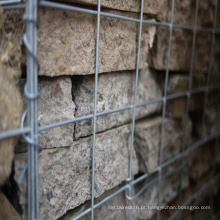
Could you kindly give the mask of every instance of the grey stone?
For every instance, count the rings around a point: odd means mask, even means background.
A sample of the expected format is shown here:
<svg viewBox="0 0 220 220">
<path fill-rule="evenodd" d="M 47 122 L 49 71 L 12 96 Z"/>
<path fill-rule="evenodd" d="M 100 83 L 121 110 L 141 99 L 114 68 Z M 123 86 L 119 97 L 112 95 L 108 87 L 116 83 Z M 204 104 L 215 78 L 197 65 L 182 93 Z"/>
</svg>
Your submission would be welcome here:
<svg viewBox="0 0 220 220">
<path fill-rule="evenodd" d="M 39 11 L 39 21 L 38 42 L 38 51 L 39 61 L 41 66 L 39 75 L 51 76 L 66 75 L 80 75 L 95 74 L 96 43 L 96 26 L 97 21 L 96 16 L 77 12 L 40 8 Z M 126 70 L 132 70 L 136 69 L 138 26 L 136 23 L 123 20 L 105 17 L 101 17 L 100 29 L 99 52 L 99 73 Z M 139 68 L 142 69 L 148 66 L 147 61 L 148 51 L 152 44 L 155 33 L 155 27 L 144 24 L 141 44 L 140 59 L 140 63 Z M 137 13 L 103 10 L 106 12 L 137 18 L 138 14 Z"/>
<path fill-rule="evenodd" d="M 125 72 L 120 72 L 112 73 L 100 74 L 98 79 L 97 102 L 97 112 L 99 112 L 116 109 L 132 105 L 134 97 L 135 72 L 127 71 Z M 73 78 L 73 95 L 77 108 L 75 117 L 79 117 L 84 115 L 93 114 L 94 92 L 94 76 L 83 76 L 80 81 L 76 79 L 78 78 Z M 161 97 L 162 93 L 160 88 L 156 82 L 156 72 L 152 70 L 146 69 L 147 70 L 140 70 L 139 77 L 137 95 L 137 103 L 141 103 Z M 126 110 L 118 113 L 110 114 L 105 116 L 101 116 L 97 118 L 97 132 L 103 131 L 110 128 L 121 125 L 126 122 L 131 121 L 132 117 L 132 110 Z M 93 120 L 85 120 L 76 124 L 75 133 L 75 138 L 78 139 L 79 137 L 86 136 L 92 134 L 93 129 L 91 125 Z M 162 105 L 160 102 L 155 104 L 147 105 L 146 107 L 138 108 L 136 110 L 136 119 L 139 119 L 154 113 L 160 111 Z"/>
<path fill-rule="evenodd" d="M 94 96 L 94 75 L 92 76 L 76 76 L 72 78 L 72 82 L 69 76 L 63 77 L 47 78 L 45 77 L 39 78 L 39 91 L 41 95 L 38 101 L 38 121 L 40 126 L 63 121 L 90 114 L 93 114 Z M 115 109 L 132 105 L 134 93 L 135 72 L 128 71 L 124 72 L 120 72 L 100 74 L 98 78 L 97 103 L 97 112 Z M 92 119 L 80 121 L 75 124 L 72 123 L 64 126 L 43 131 L 39 133 L 39 143 L 45 148 L 49 148 L 70 146 L 73 140 L 93 134 L 93 128 Z M 161 91 L 155 80 L 156 73 L 154 71 L 146 70 L 141 70 L 139 76 L 138 90 L 137 99 L 137 103 L 141 103 L 150 100 L 161 97 Z M 127 110 L 121 112 L 98 117 L 96 131 L 101 132 L 129 122 L 132 118 L 132 110 Z M 138 119 L 159 111 L 161 108 L 161 103 L 157 103 L 143 108 L 136 108 L 136 118 Z M 26 151 L 24 140 L 17 145 L 16 152 L 22 152 Z M 25 80 L 22 80 L 21 85 L 21 90 L 23 91 Z"/>
<path fill-rule="evenodd" d="M 39 84 L 38 88 L 40 95 L 38 102 L 38 120 L 39 126 L 49 125 L 50 124 L 66 120 L 73 119 L 75 114 L 75 105 L 72 99 L 71 91 L 72 85 L 71 79 L 67 76 L 62 77 L 48 78 L 39 78 Z M 74 128 L 74 124 L 70 124 L 60 127 L 56 127 L 52 129 L 46 130 L 39 133 L 39 143 L 45 148 L 49 148 L 69 146 L 72 144 L 73 138 Z M 26 144 L 22 139 L 18 145 L 17 144 L 16 151 L 18 152 L 22 152 L 26 151 Z M 26 102 L 24 95 L 24 90 L 25 80 L 22 79 L 20 84 L 21 92 L 23 92 L 23 98 Z"/>
<path fill-rule="evenodd" d="M 40 219 L 56 219 L 60 217 L 70 209 L 73 209 L 91 198 L 91 177 L 92 173 L 91 169 L 92 147 L 92 137 L 73 142 L 70 147 L 43 150 L 39 155 L 39 192 L 40 214 Z M 130 144 L 129 142 L 130 130 L 130 125 L 125 125 L 115 129 L 102 133 L 96 135 L 95 160 L 95 188 L 94 186 L 95 197 L 99 196 L 106 191 L 116 186 L 128 177 Z M 17 180 L 26 161 L 27 154 L 17 154 L 15 160 L 15 179 Z M 24 212 L 23 218 L 25 218 L 26 212 L 27 198 L 26 179 L 24 178 L 20 186 L 20 202 L 23 208 Z M 133 161 L 132 174 L 135 175 L 138 171 L 138 166 L 135 152 L 133 152 Z"/>
<path fill-rule="evenodd" d="M 135 127 L 134 146 L 136 153 L 138 158 L 139 170 L 144 173 L 152 173 L 157 166 L 159 165 L 161 136 L 161 132 L 162 118 L 158 116 L 154 118 L 143 120 L 137 123 Z M 163 156 L 162 161 L 164 162 L 178 154 L 181 151 L 182 147 L 184 128 L 184 121 L 166 118 L 164 122 L 163 147 Z M 188 123 L 187 135 L 186 140 L 187 138 L 187 145 L 189 145 L 191 141 L 190 137 L 192 130 L 192 125 L 190 120 Z"/>
</svg>

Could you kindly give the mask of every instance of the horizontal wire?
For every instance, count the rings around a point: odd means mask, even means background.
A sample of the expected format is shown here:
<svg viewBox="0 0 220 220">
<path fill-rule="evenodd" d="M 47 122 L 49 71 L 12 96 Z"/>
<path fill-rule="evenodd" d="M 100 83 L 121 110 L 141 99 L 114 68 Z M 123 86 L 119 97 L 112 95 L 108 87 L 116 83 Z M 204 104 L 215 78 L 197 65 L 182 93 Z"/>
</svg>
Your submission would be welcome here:
<svg viewBox="0 0 220 220">
<path fill-rule="evenodd" d="M 97 11 L 95 10 L 88 9 L 75 6 L 66 5 L 61 3 L 57 3 L 49 1 L 41 0 L 40 2 L 40 6 L 66 10 L 71 11 L 79 12 L 88 14 L 97 15 Z M 22 3 L 22 1 L 18 0 L 11 0 L 11 2 L 14 2 L 14 5 L 11 3 L 7 4 L 7 1 L 0 1 L 0 6 L 1 4 L 4 9 L 20 9 L 25 8 L 25 3 Z M 102 16 L 129 21 L 132 22 L 140 23 L 140 20 L 135 18 L 131 18 L 124 16 L 113 14 L 112 13 L 100 12 L 101 17 Z M 143 24 L 144 24 L 169 27 L 171 26 L 171 23 L 165 22 L 161 22 L 149 20 L 143 20 Z M 206 32 L 211 33 L 220 33 L 220 29 L 218 29 L 214 30 L 213 28 L 203 27 L 196 27 L 195 30 L 198 31 Z M 172 23 L 173 28 L 176 28 L 190 30 L 194 30 L 194 27 L 189 25 L 173 24 Z M 15 4 L 16 3 L 20 3 L 21 4 Z"/>
<path fill-rule="evenodd" d="M 128 106 L 106 111 L 97 113 L 96 116 L 98 117 L 103 116 L 109 114 L 116 113 L 118 112 L 127 110 L 132 109 L 135 107 L 137 108 L 156 103 L 164 101 L 165 97 L 161 97 L 161 98 L 156 99 L 145 102 L 138 104 L 134 105 L 130 105 Z M 68 125 L 66 124 L 75 123 L 84 120 L 91 119 L 93 118 L 93 114 L 90 114 L 90 115 L 79 117 L 72 119 L 54 123 L 47 125 L 46 125 L 39 127 L 39 130 L 40 132 L 46 130 L 61 126 Z M 183 97 L 188 95 L 188 93 L 195 94 L 201 93 L 206 91 L 207 89 L 206 87 L 201 87 L 203 88 L 199 88 L 189 91 L 191 92 L 183 92 L 166 96 L 166 100 L 170 100 Z M 210 88 L 208 88 L 209 91 L 216 89 L 220 89 L 220 84 L 215 84 L 214 86 L 210 86 Z"/>
<path fill-rule="evenodd" d="M 12 137 L 17 136 L 30 132 L 30 128 L 28 127 L 24 127 L 23 129 L 19 128 L 20 129 L 8 130 L 9 131 L 0 132 L 0 140 L 3 139 L 11 138 Z"/>
<path fill-rule="evenodd" d="M 60 3 L 50 2 L 45 0 L 41 0 L 40 3 L 40 5 L 46 7 L 50 7 L 58 9 L 62 9 L 66 10 L 73 11 L 90 14 L 97 15 L 97 11 L 89 9 L 82 8 L 74 6 L 66 5 Z M 112 13 L 100 12 L 101 17 L 102 16 L 114 18 L 128 21 L 133 22 L 140 23 L 140 19 L 132 18 L 131 18 L 124 16 L 113 14 Z M 154 21 L 150 20 L 143 20 L 143 23 L 146 24 L 150 25 L 163 26 L 170 27 L 172 23 Z M 212 32 L 220 33 L 220 30 L 214 30 L 213 28 L 201 27 L 196 27 L 196 29 L 197 31 Z M 172 24 L 172 25 L 174 28 L 178 28 L 190 30 L 193 30 L 194 28 L 193 26 L 176 24 Z"/>
<path fill-rule="evenodd" d="M 1 0 L 0 3 L 0 5 L 5 6 L 3 5 L 15 4 L 25 2 L 21 0 Z"/>
<path fill-rule="evenodd" d="M 90 114 L 90 115 L 79 117 L 72 119 L 54 123 L 52 123 L 48 125 L 44 125 L 40 127 L 39 128 L 40 133 L 41 132 L 46 130 L 56 128 L 54 127 L 64 126 L 71 123 L 75 123 L 84 120 L 92 119 L 93 118 L 93 114 Z M 30 132 L 30 128 L 29 130 L 27 127 L 23 129 L 25 130 L 17 129 L 9 131 L 1 132 L 0 135 L 0 139 L 4 139 L 6 138 L 15 136 Z M 96 116 L 98 117 L 127 110 L 134 108 L 133 104 L 128 106 L 102 112 L 97 113 Z M 164 96 L 160 98 L 141 103 L 136 105 L 137 108 L 156 103 L 161 102 L 164 100 Z M 188 92 L 183 92 L 181 93 L 169 95 L 167 96 L 167 100 L 169 100 L 183 97 L 188 95 Z M 196 94 L 201 93 L 206 91 L 208 89 L 205 87 L 201 87 L 203 88 L 198 88 L 190 91 L 191 94 Z M 211 90 L 220 89 L 220 84 L 214 84 L 216 85 L 209 86 L 208 90 L 211 91 Z M 10 134 L 7 133 L 10 132 Z"/>
<path fill-rule="evenodd" d="M 118 190 L 112 194 L 106 197 L 102 200 L 96 204 L 94 205 L 94 209 L 97 208 L 103 204 L 117 195 L 122 192 L 129 188 L 129 184 L 126 185 L 122 187 Z M 220 178 L 220 174 L 213 179 L 208 182 L 208 183 L 201 187 L 201 189 L 191 197 L 190 198 L 184 205 L 188 204 L 191 200 L 195 199 L 195 197 L 203 192 L 209 185 L 213 184 Z M 84 216 L 85 215 L 91 212 L 91 208 L 88 208 L 88 209 L 84 211 L 79 215 L 71 219 L 72 220 L 77 220 Z M 168 176 L 173 174 L 174 173 L 173 170 L 171 174 L 171 172 L 167 172 L 166 174 L 162 175 L 162 178 L 166 178 Z M 157 178 L 148 183 L 148 186 L 152 184 L 157 181 L 158 181 L 158 176 Z M 177 172 L 183 167 L 183 165 L 180 165 L 179 167 L 174 170 Z M 132 182 L 132 184 L 133 186 L 135 181 L 137 183 L 134 179 Z M 184 163 L 184 167 L 188 162 L 188 161 L 187 161 Z M 149 175 L 150 174 L 146 175 L 149 176 Z M 152 172 L 151 175 L 153 174 Z"/>
<path fill-rule="evenodd" d="M 161 180 L 166 178 L 170 176 L 175 173 L 176 173 L 187 165 L 191 159 L 192 160 L 195 156 L 195 154 L 193 154 L 190 158 L 186 159 L 188 160 L 186 161 L 182 164 L 176 168 L 171 171 L 164 174 L 154 179 L 145 185 L 139 192 L 134 195 L 136 196 L 130 197 L 126 194 L 126 198 L 129 200 L 131 200 L 135 199 L 147 188 L 154 183 L 159 181 L 161 178 Z M 130 184 L 133 185 L 135 184 Z M 150 175 L 152 175 L 151 173 Z"/>
</svg>

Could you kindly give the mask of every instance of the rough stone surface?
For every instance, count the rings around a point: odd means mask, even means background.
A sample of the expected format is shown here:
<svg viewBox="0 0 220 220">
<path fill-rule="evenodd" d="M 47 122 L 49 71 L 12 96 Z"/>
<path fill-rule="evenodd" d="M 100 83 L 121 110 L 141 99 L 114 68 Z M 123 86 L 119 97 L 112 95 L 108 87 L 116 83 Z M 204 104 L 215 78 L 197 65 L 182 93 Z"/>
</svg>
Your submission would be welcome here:
<svg viewBox="0 0 220 220">
<path fill-rule="evenodd" d="M 0 132 L 8 131 L 19 127 L 22 111 L 22 100 L 19 93 L 18 84 L 21 73 L 20 68 L 20 58 L 21 54 L 19 49 L 17 45 L 13 43 L 13 42 L 9 34 L 7 36 L 3 30 L 3 26 L 4 20 L 2 9 L 0 7 L 0 104 Z M 0 141 L 0 186 L 4 183 L 11 171 L 11 166 L 14 155 L 14 146 L 17 142 L 17 138 L 9 138 Z"/>
<path fill-rule="evenodd" d="M 53 76 L 64 75 L 82 75 L 93 74 L 95 73 L 96 43 L 96 16 L 88 14 L 52 9 L 41 8 L 39 11 L 39 21 L 38 42 L 38 51 L 39 61 L 41 66 L 39 75 Z M 100 30 L 99 53 L 99 73 L 123 70 L 132 70 L 136 68 L 137 41 L 138 37 L 138 25 L 135 23 L 122 20 L 104 17 L 101 17 Z M 142 69 L 148 66 L 147 61 L 148 51 L 152 44 L 155 32 L 155 27 L 145 25 L 143 28 L 142 43 L 140 54 L 140 63 L 139 67 Z M 137 17 L 137 14 L 114 11 L 114 13 L 131 17 Z M 105 12 L 113 12 L 108 10 Z"/>
<path fill-rule="evenodd" d="M 92 137 L 75 142 L 69 147 L 56 149 L 44 150 L 39 154 L 39 192 L 40 214 L 40 219 L 56 219 L 63 215 L 70 209 L 72 209 L 91 198 L 91 174 Z M 118 128 L 103 133 L 97 134 L 96 138 L 95 159 L 95 197 L 99 196 L 107 190 L 116 186 L 128 177 L 130 144 L 129 142 L 130 130 L 130 125 L 125 125 Z M 26 161 L 26 154 L 18 154 L 15 159 L 15 179 L 17 179 Z M 20 197 L 20 202 L 24 210 L 24 218 L 26 213 L 25 208 L 27 203 L 26 198 L 26 182 L 24 178 L 20 188 L 21 192 Z M 138 172 L 138 166 L 135 152 L 133 152 L 133 166 L 132 173 L 135 174 Z"/>
<path fill-rule="evenodd" d="M 172 41 L 170 51 L 170 55 L 169 70 L 174 71 L 190 71 L 190 66 L 192 50 L 193 32 L 189 30 L 179 29 L 173 29 L 172 34 Z M 166 27 L 158 27 L 156 33 L 156 38 L 154 41 L 153 49 L 151 50 L 151 54 L 149 57 L 149 66 L 154 68 L 158 70 L 166 70 L 167 64 L 167 60 L 168 56 L 167 56 L 169 37 L 169 29 Z M 193 68 L 194 71 L 202 71 L 204 72 L 208 70 L 208 65 L 210 50 L 211 34 L 202 32 L 198 32 L 195 45 L 194 61 Z"/>
<path fill-rule="evenodd" d="M 166 205 L 171 201 L 177 196 L 179 192 L 180 178 L 180 172 L 179 174 L 178 172 L 174 174 L 162 179 L 161 184 L 161 188 L 160 205 L 162 206 Z M 155 183 L 150 184 L 148 188 L 138 197 L 132 201 L 132 205 L 136 205 L 140 207 L 145 206 L 145 207 L 152 206 L 157 206 L 158 204 L 158 199 L 157 201 L 158 195 L 157 196 L 158 190 L 158 182 L 153 182 Z M 133 219 L 142 219 L 144 220 L 151 219 L 156 212 L 157 211 L 154 207 L 154 209 L 136 209 L 132 210 Z M 135 185 L 135 193 L 139 192 L 145 184 L 149 183 L 154 180 L 155 176 L 150 176 L 149 178 L 142 183 Z M 187 188 L 189 186 L 188 175 L 188 170 L 184 168 L 183 173 L 183 180 L 182 185 L 183 189 Z M 170 169 L 174 169 L 176 167 L 170 167 Z"/>
<path fill-rule="evenodd" d="M 14 208 L 10 203 L 3 193 L 2 192 L 1 190 L 0 192 L 0 219 L 3 220 L 21 220 L 21 218 Z"/>
<path fill-rule="evenodd" d="M 98 79 L 97 102 L 97 112 L 116 109 L 123 107 L 128 106 L 133 104 L 134 94 L 135 76 L 135 72 L 126 71 L 128 72 L 123 72 L 100 74 Z M 77 78 L 73 78 L 73 95 L 77 107 L 76 116 L 77 117 L 93 113 L 94 93 L 94 76 L 86 76 L 81 78 L 81 80 L 74 80 Z M 158 98 L 162 97 L 162 92 L 155 79 L 156 75 L 155 71 L 148 70 L 141 70 L 139 74 L 138 90 L 137 95 L 137 103 L 141 103 Z M 131 121 L 132 117 L 132 110 L 121 111 L 121 112 L 99 117 L 97 119 L 97 132 L 99 132 L 113 127 L 118 126 L 126 122 Z M 75 137 L 76 139 L 82 136 L 86 136 L 92 134 L 93 129 L 91 120 L 85 120 L 76 124 Z M 155 104 L 149 105 L 143 108 L 136 108 L 136 119 L 139 119 L 154 113 L 160 111 L 161 107 L 161 103 L 157 103 Z"/>
<path fill-rule="evenodd" d="M 104 0 L 102 1 L 101 2 L 101 6 L 103 7 L 126 11 L 139 12 L 141 7 L 141 1 L 131 0 L 120 0 L 112 1 Z M 144 3 L 144 13 L 152 14 L 156 14 L 160 12 L 162 10 L 165 0 L 145 0 Z M 70 2 L 85 4 L 92 5 L 97 5 L 97 1 L 95 0 L 67 0 Z"/>
<path fill-rule="evenodd" d="M 128 206 L 128 201 L 125 197 L 124 192 L 121 192 L 94 210 L 94 219 L 102 219 L 109 220 L 113 219 L 118 220 L 127 220 L 128 218 L 128 210 L 126 209 L 116 209 L 117 205 L 119 207 Z M 91 207 L 91 201 L 88 201 L 83 204 L 75 209 L 69 211 L 63 216 L 58 220 L 70 220 L 78 215 L 87 209 Z M 95 204 L 96 204 L 120 189 L 120 185 L 108 191 L 107 191 L 95 200 Z M 84 216 L 79 219 L 86 220 L 90 220 L 92 215 L 88 214 Z"/>
<path fill-rule="evenodd" d="M 38 102 L 38 120 L 39 126 L 47 125 L 50 124 L 66 120 L 73 119 L 75 112 L 75 105 L 72 99 L 71 91 L 72 85 L 71 79 L 67 76 L 68 77 L 44 78 L 44 77 L 39 79 L 39 84 L 38 88 L 40 95 Z M 39 142 L 44 148 L 48 148 L 69 146 L 72 144 L 73 138 L 74 128 L 74 124 L 69 124 L 64 126 L 51 129 L 43 131 L 39 133 Z M 17 144 L 16 151 L 18 152 L 22 152 L 26 151 L 26 144 L 22 139 L 18 145 Z M 21 92 L 25 91 L 24 90 L 25 80 L 22 79 L 20 84 Z M 23 98 L 25 101 L 24 93 Z"/>
<path fill-rule="evenodd" d="M 136 152 L 138 158 L 139 170 L 144 173 L 150 173 L 159 165 L 160 151 L 161 127 L 162 121 L 162 117 L 156 117 L 151 119 L 143 120 L 140 122 L 136 123 L 135 129 L 134 144 L 134 148 Z M 164 124 L 163 147 L 163 162 L 168 160 L 176 155 L 181 151 L 183 139 L 184 126 L 184 122 L 179 120 L 175 120 L 166 118 Z M 187 145 L 189 145 L 191 141 L 190 137 L 192 130 L 192 125 L 189 120 L 188 128 L 187 141 Z"/>
<path fill-rule="evenodd" d="M 63 77 L 50 78 L 42 77 L 39 78 L 39 91 L 41 95 L 38 101 L 38 121 L 41 126 L 90 114 L 93 114 L 94 96 L 94 83 L 95 79 L 94 76 L 76 76 L 72 78 L 72 82 L 69 76 Z M 97 112 L 116 109 L 122 107 L 129 106 L 133 104 L 135 72 L 128 71 L 124 72 L 120 72 L 100 74 L 98 78 L 98 88 L 97 92 L 98 96 L 97 101 Z M 73 140 L 77 140 L 81 137 L 90 136 L 93 132 L 93 126 L 92 119 L 88 120 L 84 120 L 75 124 L 70 124 L 43 131 L 39 133 L 39 143 L 45 148 L 49 148 L 70 146 Z M 141 70 L 139 76 L 138 90 L 137 99 L 137 103 L 140 103 L 157 98 L 162 96 L 161 91 L 155 80 L 156 73 L 154 71 L 146 70 Z M 97 126 L 96 131 L 101 132 L 126 123 L 132 120 L 132 110 L 127 110 L 121 112 L 99 117 L 97 119 Z M 136 108 L 136 118 L 141 118 L 161 110 L 161 103 L 157 103 L 143 108 Z M 17 153 L 26 151 L 25 142 L 21 141 L 16 148 Z M 23 91 L 25 81 L 21 80 L 21 91 Z"/>
</svg>

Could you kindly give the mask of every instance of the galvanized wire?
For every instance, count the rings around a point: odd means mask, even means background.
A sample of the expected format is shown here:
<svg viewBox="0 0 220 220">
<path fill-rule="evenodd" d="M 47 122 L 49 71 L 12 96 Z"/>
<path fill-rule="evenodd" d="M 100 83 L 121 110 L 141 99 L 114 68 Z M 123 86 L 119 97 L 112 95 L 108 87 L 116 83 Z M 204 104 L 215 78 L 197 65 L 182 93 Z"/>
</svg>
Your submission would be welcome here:
<svg viewBox="0 0 220 220">
<path fill-rule="evenodd" d="M 129 203 L 140 195 L 151 185 L 158 182 L 158 205 L 160 205 L 161 189 L 161 180 L 171 175 L 181 171 L 180 190 L 180 204 L 182 204 L 182 187 L 183 169 L 187 164 L 196 154 L 186 159 L 183 159 L 196 149 L 200 149 L 198 169 L 200 172 L 201 154 L 201 146 L 213 140 L 216 140 L 215 153 L 217 150 L 220 133 L 219 131 L 207 137 L 202 136 L 202 139 L 198 141 L 186 149 L 187 122 L 189 117 L 189 110 L 190 96 L 196 94 L 205 93 L 202 126 L 203 133 L 204 133 L 205 115 L 209 92 L 220 88 L 220 84 L 209 85 L 211 69 L 213 47 L 215 34 L 220 33 L 220 29 L 216 29 L 216 24 L 218 0 L 215 1 L 214 23 L 212 28 L 202 27 L 197 27 L 199 0 L 196 1 L 195 18 L 194 26 L 178 24 L 173 23 L 175 0 L 172 0 L 171 17 L 171 22 L 161 22 L 143 19 L 143 10 L 144 0 L 141 0 L 141 10 L 139 19 L 114 14 L 101 11 L 101 0 L 97 0 L 97 10 L 93 10 L 66 4 L 43 0 L 39 2 L 32 0 L 23 1 L 18 0 L 0 1 L 0 5 L 5 9 L 9 9 L 18 8 L 16 9 L 26 8 L 25 16 L 26 24 L 26 32 L 24 40 L 27 50 L 27 87 L 25 87 L 25 94 L 28 99 L 27 122 L 26 128 L 22 124 L 20 129 L 16 129 L 9 131 L 0 133 L 0 140 L 3 139 L 20 135 L 25 135 L 28 146 L 28 184 L 28 218 L 39 220 L 38 189 L 38 155 L 39 147 L 38 138 L 39 132 L 88 119 L 93 119 L 93 139 L 92 156 L 91 207 L 72 219 L 78 219 L 91 212 L 91 219 L 94 219 L 94 210 L 118 194 L 124 192 L 126 197 L 129 201 Z M 45 7 L 67 10 L 83 13 L 97 15 L 96 59 L 94 99 L 94 110 L 92 114 L 68 120 L 50 124 L 38 127 L 37 114 L 38 83 L 37 74 L 38 67 L 37 50 L 37 9 L 39 5 Z M 119 19 L 139 24 L 139 29 L 136 71 L 134 97 L 133 104 L 116 109 L 106 110 L 108 111 L 97 112 L 98 65 L 99 59 L 99 43 L 100 21 L 101 16 Z M 131 139 L 128 177 L 125 181 L 125 185 L 96 204 L 94 201 L 95 161 L 96 127 L 96 118 L 102 116 L 127 110 L 133 110 L 133 114 L 131 120 L 132 124 L 131 135 Z M 152 100 L 147 100 L 141 103 L 136 104 L 136 99 L 138 88 L 138 79 L 142 26 L 143 24 L 169 28 L 169 38 L 167 54 L 167 64 L 166 69 L 164 93 L 162 97 Z M 132 171 L 132 156 L 134 139 L 135 121 L 135 110 L 137 108 L 160 102 L 164 103 L 163 104 L 159 164 L 151 174 L 147 173 L 133 180 Z M 193 31 L 193 37 L 192 52 L 190 66 L 189 82 L 187 91 L 176 94 L 168 95 L 167 90 L 169 75 L 169 65 L 172 36 L 172 30 L 176 28 Z M 166 101 L 182 97 L 187 97 L 182 150 L 183 151 L 163 163 L 163 146 L 164 124 L 166 113 Z M 192 81 L 195 45 L 197 32 L 212 33 L 210 57 L 207 81 L 205 87 L 191 89 Z M 184 205 L 188 204 L 194 200 L 197 200 L 198 196 L 208 187 L 212 185 L 220 179 L 220 175 L 215 175 L 216 167 L 216 158 L 213 163 L 213 179 L 199 189 L 199 172 L 197 180 L 197 191 L 187 201 Z M 143 186 L 135 195 L 131 196 L 131 187 L 140 182 L 148 179 L 151 175 L 159 172 L 159 176 Z M 172 171 L 162 175 L 162 169 L 166 167 L 181 158 L 181 165 Z M 182 210 L 178 210 L 170 219 L 174 219 L 181 214 Z M 157 214 L 157 220 L 161 219 L 159 210 Z M 24 176 L 25 170 L 24 168 L 21 178 Z M 129 210 L 129 219 L 131 219 L 131 213 Z"/>
</svg>

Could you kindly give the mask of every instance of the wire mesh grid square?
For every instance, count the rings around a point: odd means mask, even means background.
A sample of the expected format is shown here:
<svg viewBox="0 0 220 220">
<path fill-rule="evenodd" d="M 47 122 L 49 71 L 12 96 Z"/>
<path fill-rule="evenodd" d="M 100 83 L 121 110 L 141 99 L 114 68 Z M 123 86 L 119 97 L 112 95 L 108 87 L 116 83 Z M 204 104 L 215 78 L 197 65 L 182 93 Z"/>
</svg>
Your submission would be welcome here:
<svg viewBox="0 0 220 220">
<path fill-rule="evenodd" d="M 153 184 L 157 184 L 157 206 L 160 206 L 161 188 L 161 181 L 168 176 L 179 173 L 180 180 L 184 179 L 183 174 L 184 168 L 188 163 L 186 155 L 198 149 L 198 173 L 200 172 L 201 164 L 202 145 L 212 140 L 215 140 L 215 152 L 217 151 L 219 136 L 219 132 L 212 134 L 208 137 L 204 137 L 204 128 L 207 102 L 209 97 L 209 93 L 220 88 L 219 84 L 210 85 L 210 79 L 212 64 L 212 57 L 214 46 L 215 35 L 220 33 L 216 26 L 217 20 L 218 0 L 215 0 L 215 9 L 213 13 L 214 18 L 213 27 L 198 27 L 198 20 L 199 0 L 196 1 L 194 25 L 174 24 L 174 18 L 175 0 L 172 0 L 171 9 L 170 22 L 161 22 L 150 20 L 145 20 L 143 15 L 144 5 L 144 0 L 141 0 L 140 18 L 133 18 L 105 12 L 101 10 L 101 0 L 97 0 L 97 10 L 93 10 L 82 6 L 80 7 L 45 0 L 37 1 L 31 0 L 27 1 L 19 0 L 0 1 L 3 8 L 8 9 L 21 8 L 25 8 L 24 20 L 26 21 L 26 32 L 23 39 L 27 50 L 27 82 L 24 91 L 28 100 L 27 109 L 22 118 L 21 128 L 6 132 L 0 133 L 0 139 L 11 137 L 18 135 L 23 135 L 28 144 L 28 162 L 23 170 L 21 177 L 22 178 L 27 169 L 28 173 L 28 219 L 39 219 L 39 205 L 38 196 L 39 192 L 38 185 L 38 154 L 41 147 L 38 140 L 38 136 L 40 132 L 61 126 L 89 119 L 93 119 L 92 164 L 92 169 L 91 180 L 92 184 L 91 195 L 91 207 L 81 213 L 72 219 L 79 219 L 91 212 L 91 219 L 94 219 L 94 211 L 104 203 L 120 193 L 124 193 L 129 205 L 141 194 L 146 190 L 150 189 Z M 37 51 L 37 34 L 38 22 L 37 11 L 39 6 L 67 10 L 94 15 L 97 19 L 95 71 L 94 102 L 94 106 L 93 113 L 68 120 L 42 126 L 38 126 L 38 99 L 39 95 L 38 90 L 38 71 L 39 65 Z M 99 54 L 100 21 L 100 17 L 104 17 L 123 20 L 136 23 L 139 27 L 137 56 L 136 63 L 136 72 L 134 82 L 135 85 L 133 103 L 128 106 L 123 106 L 119 108 L 98 112 L 97 109 L 97 95 L 100 52 Z M 110 114 L 128 110 L 132 111 L 131 122 L 132 122 L 130 148 L 129 171 L 125 184 L 117 190 L 100 201 L 95 202 L 95 162 L 96 132 L 97 118 Z M 142 29 L 143 25 L 152 25 L 158 27 L 165 27 L 169 32 L 169 38 L 167 52 L 166 70 L 163 96 L 156 99 L 138 103 L 137 98 L 139 74 L 139 69 Z M 136 118 L 136 109 L 150 105 L 155 103 L 162 103 L 162 121 L 160 143 L 159 163 L 157 167 L 154 171 L 155 177 L 150 181 L 145 183 L 142 187 L 136 194 L 132 193 L 133 186 L 138 183 L 147 179 L 150 175 L 146 173 L 135 179 L 133 178 L 132 169 L 133 161 L 132 156 L 134 140 L 134 134 Z M 172 34 L 175 29 L 190 30 L 193 36 L 191 52 L 188 89 L 176 94 L 168 94 L 169 67 L 171 56 Z M 180 97 L 186 97 L 186 104 L 182 147 L 181 152 L 163 163 L 163 144 L 166 109 L 167 102 Z M 192 90 L 194 56 L 197 38 L 198 33 L 206 33 L 211 35 L 211 45 L 207 78 L 204 86 Z M 186 148 L 186 146 L 190 100 L 191 96 L 204 92 L 204 97 L 201 132 L 203 138 L 194 143 L 192 146 Z M 216 162 L 216 157 L 213 161 L 213 175 L 209 182 L 199 188 L 200 177 L 197 174 L 197 186 L 194 194 L 188 200 L 183 203 L 182 192 L 182 181 L 180 181 L 179 200 L 179 205 L 187 205 L 191 204 L 198 205 L 198 199 L 201 193 L 214 185 L 220 176 L 215 174 Z M 181 164 L 174 169 L 163 174 L 163 169 L 179 159 L 181 160 Z M 182 210 L 177 210 L 169 219 L 181 218 Z M 157 211 L 157 220 L 162 219 L 159 208 Z M 128 210 L 128 219 L 132 219 L 131 213 L 131 209 Z M 27 119 L 27 126 L 22 126 L 26 117 Z"/>
</svg>

